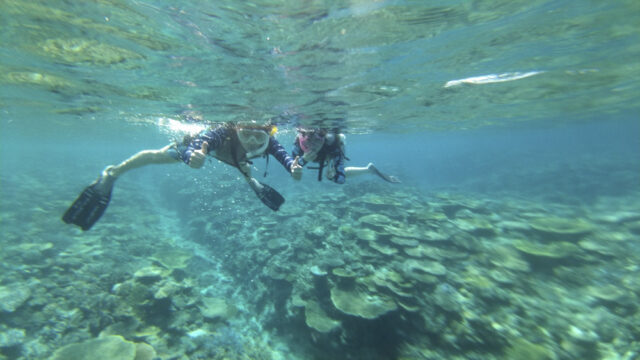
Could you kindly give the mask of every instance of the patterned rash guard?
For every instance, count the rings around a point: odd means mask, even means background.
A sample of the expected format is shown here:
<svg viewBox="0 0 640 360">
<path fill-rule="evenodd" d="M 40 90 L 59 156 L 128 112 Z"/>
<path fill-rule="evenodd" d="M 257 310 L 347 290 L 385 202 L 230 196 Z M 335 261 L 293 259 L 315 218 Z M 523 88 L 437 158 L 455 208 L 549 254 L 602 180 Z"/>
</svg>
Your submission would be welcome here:
<svg viewBox="0 0 640 360">
<path fill-rule="evenodd" d="M 179 145 L 177 151 L 181 160 L 187 164 L 189 163 L 189 160 L 193 151 L 201 149 L 204 141 L 208 142 L 208 154 L 224 146 L 231 146 L 231 141 L 226 141 L 230 136 L 229 131 L 235 131 L 225 127 L 216 127 L 218 128 L 209 129 L 202 132 L 191 140 L 189 144 Z M 272 136 L 269 139 L 269 143 L 263 155 L 271 155 L 278 160 L 289 173 L 290 173 L 293 160 L 288 154 L 283 146 Z"/>
<path fill-rule="evenodd" d="M 333 167 L 334 176 L 329 179 L 338 184 L 344 184 L 346 179 L 345 169 L 344 171 L 345 163 L 345 155 L 341 148 L 337 143 L 328 146 L 326 142 L 316 156 L 316 160 L 322 159 L 322 161 Z M 296 140 L 292 152 L 292 157 L 300 156 L 299 163 L 301 166 L 305 166 L 307 162 L 303 158 L 304 152 L 301 148 L 297 139 Z M 321 173 L 318 180 L 321 181 Z M 319 161 L 312 161 L 315 163 L 319 163 Z"/>
</svg>

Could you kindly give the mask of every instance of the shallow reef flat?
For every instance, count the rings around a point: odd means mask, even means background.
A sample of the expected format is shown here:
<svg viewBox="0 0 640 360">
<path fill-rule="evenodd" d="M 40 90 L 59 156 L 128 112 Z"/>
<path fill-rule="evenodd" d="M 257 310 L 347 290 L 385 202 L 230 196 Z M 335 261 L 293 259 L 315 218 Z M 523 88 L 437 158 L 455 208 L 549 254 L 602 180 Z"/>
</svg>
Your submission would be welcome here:
<svg viewBox="0 0 640 360">
<path fill-rule="evenodd" d="M 159 206 L 157 199 L 124 182 L 103 220 L 92 230 L 84 233 L 60 223 L 59 215 L 67 204 L 52 193 L 44 182 L 24 175 L 7 181 L 19 191 L 4 199 L 0 213 L 3 226 L 0 241 L 0 359 L 372 359 L 632 359 L 638 356 L 640 314 L 638 310 L 640 212 L 636 209 L 640 194 L 624 197 L 606 197 L 579 206 L 547 202 L 505 194 L 499 196 L 457 191 L 426 193 L 407 187 L 391 187 L 365 182 L 356 187 L 342 187 L 330 193 L 305 193 L 305 205 L 291 200 L 278 213 L 267 213 L 254 199 L 238 194 L 221 197 L 216 206 L 234 209 L 214 214 L 200 211 L 199 192 L 184 192 L 180 210 Z M 33 190 L 54 199 L 37 206 L 23 207 Z"/>
</svg>

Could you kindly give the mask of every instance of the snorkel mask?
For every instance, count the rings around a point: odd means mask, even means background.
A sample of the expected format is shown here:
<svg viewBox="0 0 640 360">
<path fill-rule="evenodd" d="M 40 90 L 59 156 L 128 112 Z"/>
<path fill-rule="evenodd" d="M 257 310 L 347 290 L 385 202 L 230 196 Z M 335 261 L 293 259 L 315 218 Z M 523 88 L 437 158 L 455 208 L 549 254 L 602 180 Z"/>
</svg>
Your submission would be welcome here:
<svg viewBox="0 0 640 360">
<path fill-rule="evenodd" d="M 247 158 L 250 158 L 258 156 L 264 153 L 268 146 L 270 137 L 277 132 L 277 128 L 274 126 L 270 126 L 266 127 L 259 127 L 255 128 L 247 127 L 239 127 L 237 131 L 238 138 L 243 148 L 245 149 Z"/>
<path fill-rule="evenodd" d="M 311 131 L 299 130 L 298 140 L 300 147 L 304 153 L 311 153 L 319 151 L 322 147 L 325 141 L 324 135 L 319 131 Z"/>
</svg>

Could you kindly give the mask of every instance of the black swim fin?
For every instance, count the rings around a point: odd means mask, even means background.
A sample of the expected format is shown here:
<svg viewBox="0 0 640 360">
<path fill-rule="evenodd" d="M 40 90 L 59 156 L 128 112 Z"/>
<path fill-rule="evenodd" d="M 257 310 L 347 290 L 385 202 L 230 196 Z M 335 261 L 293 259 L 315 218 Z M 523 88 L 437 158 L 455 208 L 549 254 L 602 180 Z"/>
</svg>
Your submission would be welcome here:
<svg viewBox="0 0 640 360">
<path fill-rule="evenodd" d="M 65 223 L 77 225 L 84 231 L 88 230 L 95 224 L 105 211 L 110 201 L 113 187 L 116 177 L 103 175 L 85 189 L 78 197 L 64 214 L 62 219 Z"/>
<path fill-rule="evenodd" d="M 285 201 L 284 197 L 274 189 L 267 185 L 256 180 L 256 182 L 260 184 L 260 186 L 255 186 L 250 182 L 251 187 L 255 192 L 259 199 L 268 207 L 274 211 L 278 211 L 280 207 Z"/>
<path fill-rule="evenodd" d="M 397 177 L 390 175 L 388 175 L 382 172 L 373 165 L 372 164 L 370 168 L 375 172 L 376 176 L 377 175 L 383 179 L 384 180 L 391 183 L 401 183 L 401 182 Z"/>
</svg>

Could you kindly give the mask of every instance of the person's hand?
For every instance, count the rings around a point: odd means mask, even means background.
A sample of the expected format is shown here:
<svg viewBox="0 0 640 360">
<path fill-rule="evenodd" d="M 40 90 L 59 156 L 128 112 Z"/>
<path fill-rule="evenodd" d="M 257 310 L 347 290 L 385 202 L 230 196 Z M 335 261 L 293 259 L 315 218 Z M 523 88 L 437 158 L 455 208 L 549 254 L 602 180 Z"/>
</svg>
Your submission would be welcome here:
<svg viewBox="0 0 640 360">
<path fill-rule="evenodd" d="M 193 151 L 189 159 L 189 166 L 192 168 L 196 169 L 201 168 L 204 164 L 206 157 L 208 148 L 208 144 L 205 140 L 202 144 L 202 145 L 201 149 Z"/>
<path fill-rule="evenodd" d="M 300 180 L 302 176 L 302 166 L 299 165 L 299 161 L 300 157 L 296 156 L 291 166 L 291 174 L 294 180 Z"/>
</svg>

